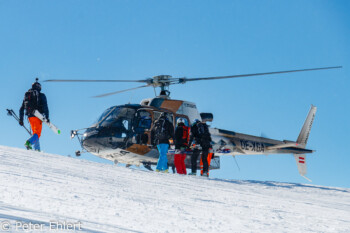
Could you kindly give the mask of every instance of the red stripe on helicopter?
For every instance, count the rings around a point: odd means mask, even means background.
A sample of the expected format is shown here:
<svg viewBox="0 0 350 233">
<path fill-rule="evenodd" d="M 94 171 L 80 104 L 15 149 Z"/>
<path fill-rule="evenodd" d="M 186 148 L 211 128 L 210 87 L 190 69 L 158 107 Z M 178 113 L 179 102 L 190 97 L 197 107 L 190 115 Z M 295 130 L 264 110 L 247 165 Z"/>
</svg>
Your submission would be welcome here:
<svg viewBox="0 0 350 233">
<path fill-rule="evenodd" d="M 299 163 L 305 163 L 305 158 L 301 157 L 299 157 Z"/>
</svg>

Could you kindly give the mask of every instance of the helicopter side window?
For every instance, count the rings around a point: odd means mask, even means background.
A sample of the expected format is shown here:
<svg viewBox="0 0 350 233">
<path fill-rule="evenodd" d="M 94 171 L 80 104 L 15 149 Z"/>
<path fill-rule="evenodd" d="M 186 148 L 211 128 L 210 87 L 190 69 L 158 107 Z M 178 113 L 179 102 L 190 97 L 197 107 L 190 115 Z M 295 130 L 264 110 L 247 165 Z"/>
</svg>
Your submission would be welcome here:
<svg viewBox="0 0 350 233">
<path fill-rule="evenodd" d="M 158 120 L 162 112 L 153 111 L 155 112 L 153 112 L 154 114 L 154 120 Z M 167 119 L 173 124 L 174 120 L 173 122 L 173 114 L 172 113 L 168 113 L 167 115 Z"/>
</svg>

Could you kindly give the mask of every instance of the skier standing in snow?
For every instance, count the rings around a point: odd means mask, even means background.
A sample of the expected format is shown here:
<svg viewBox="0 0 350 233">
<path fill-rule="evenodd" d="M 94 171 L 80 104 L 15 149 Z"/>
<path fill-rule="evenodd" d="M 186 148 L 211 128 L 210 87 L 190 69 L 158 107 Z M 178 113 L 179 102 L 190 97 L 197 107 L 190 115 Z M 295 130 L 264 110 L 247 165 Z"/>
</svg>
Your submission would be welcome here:
<svg viewBox="0 0 350 233">
<path fill-rule="evenodd" d="M 184 121 L 184 119 L 180 118 L 177 121 L 177 127 L 175 131 L 175 140 L 174 138 L 175 144 L 175 148 L 174 163 L 178 174 L 182 174 L 187 175 L 185 162 L 186 156 L 185 150 L 188 148 L 189 136 L 189 127 L 185 126 Z"/>
<path fill-rule="evenodd" d="M 156 169 L 157 172 L 168 172 L 168 165 L 167 154 L 169 147 L 169 140 L 170 138 L 174 138 L 174 128 L 172 124 L 167 117 L 167 113 L 164 112 L 155 123 L 155 125 L 153 129 L 152 130 L 152 136 L 154 139 L 154 144 L 158 146 L 157 147 L 159 152 L 159 157 Z"/>
<path fill-rule="evenodd" d="M 198 130 L 197 125 L 199 122 L 198 118 L 197 120 L 196 118 L 191 126 L 190 135 L 189 145 L 192 149 L 191 162 L 191 173 L 188 174 L 191 175 L 196 175 L 197 169 L 197 160 L 200 153 L 199 147 L 200 143 L 200 137 L 198 133 Z"/>
<path fill-rule="evenodd" d="M 193 142 L 196 145 L 193 150 L 193 153 L 191 159 L 192 169 L 192 173 L 191 171 L 190 175 L 196 175 L 197 165 L 197 160 L 200 150 L 197 148 L 198 144 L 201 146 L 202 154 L 201 152 L 201 157 L 203 164 L 203 172 L 202 176 L 204 176 L 208 177 L 209 166 L 208 165 L 208 159 L 209 150 L 211 146 L 211 141 L 212 141 L 208 126 L 205 122 L 201 122 L 197 119 L 196 119 L 193 124 L 191 128 L 190 146 Z"/>
<path fill-rule="evenodd" d="M 24 111 L 25 109 L 25 114 L 28 118 L 33 134 L 33 136 L 26 141 L 25 146 L 28 150 L 33 148 L 33 145 L 36 151 L 40 151 L 40 146 L 39 139 L 41 135 L 42 127 L 42 121 L 38 118 L 34 116 L 34 111 L 36 110 L 40 112 L 47 120 L 49 123 L 49 112 L 48 108 L 47 101 L 45 94 L 41 93 L 41 85 L 38 81 L 38 79 L 35 80 L 37 81 L 32 84 L 32 88 L 27 91 L 24 98 L 22 105 L 19 112 L 20 118 L 19 125 L 23 126 Z"/>
</svg>

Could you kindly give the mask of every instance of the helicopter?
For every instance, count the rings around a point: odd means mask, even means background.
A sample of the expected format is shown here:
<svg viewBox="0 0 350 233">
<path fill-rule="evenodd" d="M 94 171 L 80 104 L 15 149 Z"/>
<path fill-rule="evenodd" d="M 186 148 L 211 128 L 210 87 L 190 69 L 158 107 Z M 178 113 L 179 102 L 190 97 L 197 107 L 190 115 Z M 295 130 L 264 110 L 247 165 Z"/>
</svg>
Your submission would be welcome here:
<svg viewBox="0 0 350 233">
<path fill-rule="evenodd" d="M 169 75 L 160 75 L 140 80 L 99 80 L 57 79 L 45 80 L 45 82 L 123 82 L 144 83 L 142 86 L 121 90 L 100 95 L 94 97 L 100 98 L 128 91 L 147 87 L 160 88 L 160 94 L 153 98 L 144 99 L 138 104 L 128 104 L 112 106 L 104 111 L 97 120 L 90 127 L 78 130 L 71 130 L 71 138 L 77 137 L 83 150 L 76 151 L 76 157 L 87 152 L 99 157 L 116 163 L 139 166 L 143 165 L 147 169 L 152 170 L 151 166 L 157 164 L 159 153 L 152 141 L 152 131 L 155 121 L 165 112 L 170 122 L 176 127 L 176 123 L 180 117 L 186 126 L 190 126 L 197 119 L 203 122 L 212 122 L 214 118 L 213 113 L 199 113 L 196 104 L 190 101 L 171 99 L 169 87 L 176 84 L 183 84 L 194 81 L 227 79 L 281 74 L 343 68 L 340 66 L 327 67 L 304 69 L 224 76 L 193 78 L 174 78 Z M 294 154 L 299 174 L 310 181 L 306 176 L 307 171 L 306 154 L 311 154 L 315 150 L 305 149 L 316 113 L 317 107 L 312 105 L 296 141 L 284 140 L 277 140 L 235 132 L 230 130 L 209 127 L 212 138 L 212 146 L 213 158 L 210 164 L 209 170 L 220 169 L 220 156 L 252 155 L 285 154 Z M 174 165 L 175 146 L 171 144 L 167 155 L 169 167 Z M 186 168 L 191 168 L 191 159 L 192 149 L 188 149 L 185 161 Z M 200 158 L 198 158 L 197 167 L 199 167 Z"/>
</svg>

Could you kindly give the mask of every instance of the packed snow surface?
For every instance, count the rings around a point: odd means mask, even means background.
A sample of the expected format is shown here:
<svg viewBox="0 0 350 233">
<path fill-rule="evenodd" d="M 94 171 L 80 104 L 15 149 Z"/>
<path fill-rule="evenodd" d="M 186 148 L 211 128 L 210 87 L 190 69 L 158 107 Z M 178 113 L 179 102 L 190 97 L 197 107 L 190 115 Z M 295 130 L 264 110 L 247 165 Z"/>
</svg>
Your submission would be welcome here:
<svg viewBox="0 0 350 233">
<path fill-rule="evenodd" d="M 0 146 L 0 232 L 10 231 L 15 232 L 68 232 L 70 228 L 80 232 L 350 232 L 350 189 L 326 187 L 291 183 L 209 179 L 205 178 L 184 176 L 173 174 L 165 174 L 92 162 L 58 155 L 47 154 Z"/>
</svg>

